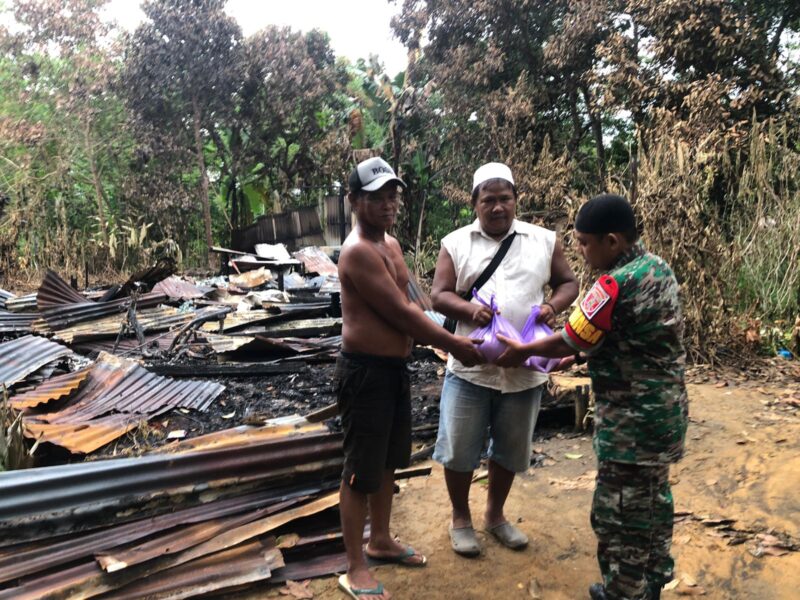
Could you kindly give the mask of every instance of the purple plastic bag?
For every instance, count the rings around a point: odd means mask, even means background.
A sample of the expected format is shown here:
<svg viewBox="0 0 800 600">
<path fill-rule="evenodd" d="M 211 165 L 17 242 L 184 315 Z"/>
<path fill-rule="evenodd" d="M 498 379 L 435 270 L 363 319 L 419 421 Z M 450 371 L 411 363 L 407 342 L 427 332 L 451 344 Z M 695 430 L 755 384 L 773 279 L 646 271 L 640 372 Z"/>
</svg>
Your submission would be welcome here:
<svg viewBox="0 0 800 600">
<path fill-rule="evenodd" d="M 538 339 L 552 335 L 553 332 L 551 328 L 543 322 L 537 322 L 541 307 L 537 305 L 532 307 L 531 313 L 522 330 L 520 337 L 524 343 L 529 343 Z M 548 373 L 560 363 L 560 359 L 530 356 L 523 365 L 527 367 L 543 373 Z"/>
<path fill-rule="evenodd" d="M 479 351 L 489 363 L 494 363 L 505 350 L 508 346 L 496 338 L 497 334 L 501 334 L 509 338 L 516 340 L 521 341 L 520 334 L 512 324 L 500 314 L 497 314 L 497 306 L 494 295 L 492 295 L 488 304 L 473 288 L 473 295 L 476 300 L 485 306 L 489 307 L 493 313 L 493 319 L 485 326 L 476 329 L 468 336 L 473 339 L 482 339 L 484 342 L 476 347 Z"/>
</svg>

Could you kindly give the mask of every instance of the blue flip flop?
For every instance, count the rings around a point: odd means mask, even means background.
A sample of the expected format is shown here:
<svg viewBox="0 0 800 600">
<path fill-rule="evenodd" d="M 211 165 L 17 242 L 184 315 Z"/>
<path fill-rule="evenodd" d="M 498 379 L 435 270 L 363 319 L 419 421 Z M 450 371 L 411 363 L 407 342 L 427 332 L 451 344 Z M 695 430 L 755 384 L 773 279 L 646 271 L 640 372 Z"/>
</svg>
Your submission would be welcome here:
<svg viewBox="0 0 800 600">
<path fill-rule="evenodd" d="M 397 555 L 387 556 L 382 556 L 374 555 L 368 552 L 367 552 L 365 544 L 364 548 L 364 552 L 367 557 L 372 560 L 384 563 L 392 563 L 414 568 L 426 566 L 427 561 L 427 557 L 421 554 L 418 554 L 414 548 L 410 546 L 406 546 L 405 550 L 401 553 Z M 419 562 L 411 560 L 408 560 L 415 556 L 419 556 L 422 558 Z"/>
<path fill-rule="evenodd" d="M 359 600 L 362 596 L 377 595 L 382 595 L 384 592 L 383 584 L 379 583 L 373 588 L 357 588 L 351 587 L 345 573 L 338 578 L 338 587 L 349 596 L 355 600 Z"/>
</svg>

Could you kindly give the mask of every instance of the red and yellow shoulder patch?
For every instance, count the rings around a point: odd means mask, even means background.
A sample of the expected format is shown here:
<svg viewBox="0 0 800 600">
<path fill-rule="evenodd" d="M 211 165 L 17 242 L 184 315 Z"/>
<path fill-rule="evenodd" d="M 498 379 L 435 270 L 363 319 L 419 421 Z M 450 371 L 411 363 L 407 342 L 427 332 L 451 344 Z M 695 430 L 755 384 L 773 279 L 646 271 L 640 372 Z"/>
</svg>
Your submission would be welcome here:
<svg viewBox="0 0 800 600">
<path fill-rule="evenodd" d="M 619 292 L 617 283 L 614 278 L 608 275 L 603 275 L 596 282 L 571 315 L 565 328 L 567 334 L 572 342 L 582 350 L 590 350 L 598 345 L 602 340 L 606 332 L 611 331 L 611 317 Z"/>
</svg>

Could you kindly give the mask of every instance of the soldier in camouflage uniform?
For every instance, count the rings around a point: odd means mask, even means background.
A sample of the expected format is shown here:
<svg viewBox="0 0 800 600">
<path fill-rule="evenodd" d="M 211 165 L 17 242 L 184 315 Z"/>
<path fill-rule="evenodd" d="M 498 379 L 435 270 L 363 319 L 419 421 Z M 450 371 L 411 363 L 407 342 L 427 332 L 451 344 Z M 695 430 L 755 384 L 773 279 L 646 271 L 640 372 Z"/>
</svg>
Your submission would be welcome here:
<svg viewBox="0 0 800 600">
<path fill-rule="evenodd" d="M 604 583 L 590 586 L 591 599 L 658 600 L 662 586 L 672 579 L 673 563 L 670 553 L 673 524 L 673 500 L 669 482 L 669 465 L 681 459 L 688 419 L 688 405 L 684 379 L 685 353 L 682 341 L 684 328 L 677 281 L 666 261 L 646 251 L 638 240 L 634 216 L 629 204 L 619 196 L 601 195 L 582 205 L 575 223 L 575 236 L 582 254 L 591 267 L 605 271 L 572 314 L 563 332 L 526 345 L 504 339 L 510 347 L 497 363 L 506 366 L 520 365 L 530 355 L 558 357 L 578 353 L 588 356 L 588 364 L 596 405 L 594 447 L 599 463 L 591 516 L 592 525 L 598 539 L 598 559 Z"/>
</svg>

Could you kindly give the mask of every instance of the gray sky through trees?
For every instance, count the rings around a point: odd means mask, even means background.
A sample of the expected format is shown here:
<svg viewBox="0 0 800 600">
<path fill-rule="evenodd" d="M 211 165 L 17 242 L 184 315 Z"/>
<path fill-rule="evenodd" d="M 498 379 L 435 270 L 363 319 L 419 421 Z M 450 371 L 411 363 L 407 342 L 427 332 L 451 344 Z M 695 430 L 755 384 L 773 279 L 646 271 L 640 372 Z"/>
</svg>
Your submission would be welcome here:
<svg viewBox="0 0 800 600">
<path fill-rule="evenodd" d="M 387 72 L 391 77 L 406 67 L 406 52 L 401 43 L 392 37 L 390 26 L 391 17 L 400 10 L 398 5 L 391 5 L 384 0 L 229 0 L 225 10 L 237 20 L 245 36 L 249 36 L 269 24 L 284 25 L 305 32 L 315 28 L 326 31 L 331 39 L 331 44 L 337 56 L 344 56 L 354 62 L 358 58 L 367 58 L 371 54 L 377 54 L 385 66 Z M 107 13 L 126 29 L 133 30 L 144 17 L 137 0 L 111 0 Z"/>
</svg>

